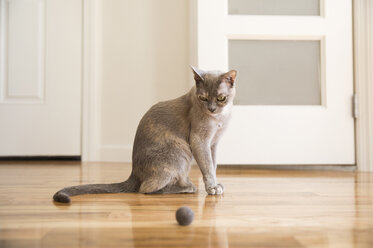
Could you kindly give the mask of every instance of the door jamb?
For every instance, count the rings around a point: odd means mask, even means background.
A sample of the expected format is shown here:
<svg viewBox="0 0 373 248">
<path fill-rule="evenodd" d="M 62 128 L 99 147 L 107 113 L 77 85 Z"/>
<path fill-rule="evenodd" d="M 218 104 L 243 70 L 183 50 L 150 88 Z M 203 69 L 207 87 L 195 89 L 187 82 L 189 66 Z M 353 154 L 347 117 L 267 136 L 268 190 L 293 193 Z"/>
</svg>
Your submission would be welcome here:
<svg viewBox="0 0 373 248">
<path fill-rule="evenodd" d="M 82 98 L 81 141 L 81 155 L 82 161 L 99 161 L 99 155 L 98 150 L 100 142 L 100 113 L 101 99 L 100 95 L 101 87 L 99 81 L 101 78 L 100 72 L 101 62 L 101 35 L 102 25 L 101 27 L 102 18 L 100 10 L 101 8 L 101 0 L 82 0 L 83 8 L 82 41 L 82 59 L 83 63 L 82 68 Z"/>
<path fill-rule="evenodd" d="M 354 44 L 354 81 L 355 93 L 357 96 L 357 118 L 355 119 L 356 159 L 357 169 L 360 171 L 373 171 L 373 69 L 373 14 L 373 4 L 371 1 L 363 0 L 353 0 L 353 14 L 354 30 L 353 34 Z"/>
</svg>

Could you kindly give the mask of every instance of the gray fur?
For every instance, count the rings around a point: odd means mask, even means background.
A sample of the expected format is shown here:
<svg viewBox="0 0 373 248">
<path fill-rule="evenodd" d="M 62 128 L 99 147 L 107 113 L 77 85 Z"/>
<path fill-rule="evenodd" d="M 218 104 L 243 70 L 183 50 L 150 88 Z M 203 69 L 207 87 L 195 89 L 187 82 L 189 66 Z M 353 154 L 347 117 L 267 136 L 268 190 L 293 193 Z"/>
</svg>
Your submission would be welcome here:
<svg viewBox="0 0 373 248">
<path fill-rule="evenodd" d="M 138 126 L 134 142 L 132 158 L 132 172 L 128 180 L 121 183 L 84 185 L 65 188 L 57 192 L 53 197 L 56 202 L 70 202 L 69 196 L 84 194 L 133 192 L 148 193 L 193 193 L 197 190 L 190 180 L 188 176 L 193 158 L 195 159 L 202 173 L 206 191 L 210 194 L 222 194 L 224 190 L 222 185 L 216 182 L 216 150 L 219 140 L 229 121 L 235 93 L 234 83 L 236 74 L 234 70 L 224 73 L 218 71 L 212 72 L 206 72 L 192 67 L 196 84 L 188 93 L 178 98 L 156 104 L 144 115 Z M 219 95 L 227 96 L 225 101 L 217 101 Z"/>
</svg>

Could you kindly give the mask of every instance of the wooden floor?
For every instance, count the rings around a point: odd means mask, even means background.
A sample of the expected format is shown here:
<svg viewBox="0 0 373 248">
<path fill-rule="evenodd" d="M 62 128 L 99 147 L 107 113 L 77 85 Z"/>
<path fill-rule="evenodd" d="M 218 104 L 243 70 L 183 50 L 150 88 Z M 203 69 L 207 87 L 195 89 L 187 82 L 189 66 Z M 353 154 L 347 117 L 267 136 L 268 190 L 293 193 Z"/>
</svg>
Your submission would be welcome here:
<svg viewBox="0 0 373 248">
<path fill-rule="evenodd" d="M 218 168 L 218 179 L 226 188 L 223 196 L 206 196 L 199 170 L 193 167 L 191 178 L 199 190 L 197 194 L 169 195 L 117 194 L 103 195 L 90 195 L 73 197 L 70 205 L 57 204 L 52 201 L 52 194 L 62 187 L 77 184 L 118 182 L 127 178 L 130 172 L 130 165 L 110 163 L 81 164 L 77 162 L 0 162 L 0 247 L 65 247 L 216 247 L 373 247 L 373 173 L 304 171 L 286 171 L 254 170 L 235 168 Z M 191 207 L 195 213 L 195 220 L 189 227 L 178 226 L 175 220 L 175 209 L 184 205 Z"/>
</svg>

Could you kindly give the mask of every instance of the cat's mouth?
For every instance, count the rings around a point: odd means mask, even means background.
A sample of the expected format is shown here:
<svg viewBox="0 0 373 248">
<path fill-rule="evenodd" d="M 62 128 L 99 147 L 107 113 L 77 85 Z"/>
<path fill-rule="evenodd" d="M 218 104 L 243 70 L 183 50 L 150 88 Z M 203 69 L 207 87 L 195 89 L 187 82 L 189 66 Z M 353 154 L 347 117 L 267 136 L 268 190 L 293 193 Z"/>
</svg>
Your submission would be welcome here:
<svg viewBox="0 0 373 248">
<path fill-rule="evenodd" d="M 212 112 L 208 110 L 206 111 L 208 115 L 212 116 L 216 116 L 220 114 L 220 112 Z"/>
</svg>

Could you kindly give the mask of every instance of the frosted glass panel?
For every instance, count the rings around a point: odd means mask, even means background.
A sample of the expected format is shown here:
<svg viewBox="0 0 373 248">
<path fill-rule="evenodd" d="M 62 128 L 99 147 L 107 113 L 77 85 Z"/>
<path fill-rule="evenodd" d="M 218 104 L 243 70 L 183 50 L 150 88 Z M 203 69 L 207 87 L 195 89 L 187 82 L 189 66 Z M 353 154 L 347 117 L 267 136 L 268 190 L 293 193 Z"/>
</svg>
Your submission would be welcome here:
<svg viewBox="0 0 373 248">
<path fill-rule="evenodd" d="M 237 91 L 235 101 L 235 105 L 321 105 L 321 88 L 320 65 L 320 41 L 267 40 L 229 40 L 229 68 L 238 70 L 236 89 Z"/>
<path fill-rule="evenodd" d="M 229 14 L 234 15 L 320 15 L 320 5 L 319 0 L 228 0 L 228 10 Z"/>
</svg>

